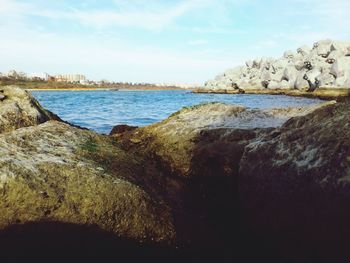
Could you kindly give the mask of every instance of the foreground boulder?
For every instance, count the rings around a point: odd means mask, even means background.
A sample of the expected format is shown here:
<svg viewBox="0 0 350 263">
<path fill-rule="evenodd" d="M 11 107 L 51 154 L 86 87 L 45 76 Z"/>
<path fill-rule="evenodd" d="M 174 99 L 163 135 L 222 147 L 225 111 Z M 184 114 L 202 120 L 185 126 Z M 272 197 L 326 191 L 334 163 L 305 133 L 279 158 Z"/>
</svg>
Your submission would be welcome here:
<svg viewBox="0 0 350 263">
<path fill-rule="evenodd" d="M 2 89 L 5 97 L 0 103 L 1 120 L 0 146 L 0 189 L 2 197 L 0 201 L 0 229 L 2 230 L 14 225 L 24 225 L 30 223 L 53 222 L 74 224 L 78 226 L 96 226 L 100 229 L 119 237 L 141 242 L 172 243 L 175 239 L 175 232 L 170 208 L 156 191 L 151 189 L 139 175 L 147 175 L 148 170 L 150 174 L 154 169 L 121 149 L 117 145 L 116 141 L 112 138 L 74 127 L 62 122 L 49 120 L 54 118 L 53 114 L 41 108 L 37 101 L 28 93 L 17 88 L 7 87 Z"/>
<path fill-rule="evenodd" d="M 169 174 L 184 178 L 183 191 L 173 191 L 178 199 L 183 198 L 180 202 L 185 219 L 192 226 L 186 228 L 186 233 L 191 235 L 191 239 L 208 246 L 234 244 L 237 254 L 242 253 L 249 259 L 249 249 L 257 250 L 273 262 L 287 261 L 296 262 L 319 262 L 324 259 L 343 258 L 345 249 L 344 244 L 348 243 L 350 190 L 347 184 L 350 170 L 350 134 L 349 103 L 329 102 L 300 109 L 251 110 L 240 107 L 214 103 L 184 109 L 162 122 L 124 134 L 119 137 L 125 147 L 142 155 L 150 154 L 169 170 Z M 179 228 L 177 235 L 184 235 Z"/>
<path fill-rule="evenodd" d="M 217 132 L 213 139 L 218 141 L 223 137 L 237 130 L 247 131 L 249 133 L 260 130 L 268 130 L 280 126 L 290 118 L 292 117 L 304 115 L 318 108 L 334 102 L 326 102 L 328 103 L 298 108 L 274 109 L 262 110 L 248 109 L 241 106 L 229 105 L 218 103 L 209 103 L 182 109 L 182 110 L 173 114 L 167 119 L 159 123 L 135 130 L 131 133 L 125 133 L 125 139 L 141 148 L 146 145 L 148 150 L 152 150 L 170 167 L 172 171 L 177 173 L 184 177 L 189 176 L 191 171 L 191 163 L 194 151 L 198 143 L 204 138 L 200 137 L 207 132 L 217 130 L 221 130 L 222 136 Z"/>
<path fill-rule="evenodd" d="M 41 107 L 39 103 L 33 98 L 31 94 L 17 87 L 11 86 L 7 87 L 0 87 L 0 133 L 5 132 L 11 131 L 22 127 L 26 127 L 43 123 L 49 120 L 59 120 L 59 118 L 55 115 Z"/>
<path fill-rule="evenodd" d="M 240 234 L 243 227 L 240 223 L 240 205 L 238 196 L 240 170 L 242 157 L 248 146 L 260 138 L 266 136 L 282 125 L 292 117 L 305 116 L 321 108 L 327 108 L 336 102 L 328 102 L 312 106 L 301 108 L 261 110 L 253 110 L 238 106 L 213 103 L 186 108 L 172 115 L 166 120 L 159 123 L 119 135 L 120 142 L 123 148 L 145 159 L 149 156 L 167 171 L 166 176 L 174 179 L 163 185 L 166 192 L 165 197 L 174 209 L 177 225 L 177 235 L 183 241 L 208 247 L 232 248 L 232 244 L 236 244 L 236 248 L 245 248 L 244 243 Z M 266 152 L 266 159 L 270 156 Z"/>
<path fill-rule="evenodd" d="M 242 220 L 251 233 L 259 235 L 264 240 L 273 240 L 275 248 L 287 251 L 294 251 L 290 258 L 297 262 L 300 256 L 307 257 L 308 262 L 323 262 L 323 260 L 341 260 L 345 258 L 346 245 L 350 240 L 348 234 L 350 230 L 350 180 L 350 103 L 340 103 L 319 109 L 305 116 L 292 118 L 281 127 L 259 138 L 247 145 L 240 163 L 239 178 L 239 196 Z"/>
<path fill-rule="evenodd" d="M 113 136 L 105 136 L 48 118 L 37 122 L 20 124 L 0 134 L 0 244 L 6 246 L 7 238 L 19 233 L 14 230 L 34 225 L 59 227 L 78 226 L 85 230 L 94 227 L 113 236 L 138 242 L 176 245 L 184 249 L 192 249 L 197 257 L 205 259 L 211 250 L 215 259 L 231 261 L 235 258 L 244 256 L 244 261 L 251 261 L 255 254 L 271 262 L 318 262 L 335 254 L 340 258 L 348 243 L 350 191 L 348 181 L 350 166 L 350 134 L 349 103 L 332 101 L 301 108 L 258 110 L 238 106 L 214 103 L 185 108 L 159 123 L 141 128 L 117 127 Z M 14 96 L 20 109 L 34 100 L 29 96 L 21 101 Z M 267 60 L 251 62 L 256 68 L 260 63 L 269 64 Z M 286 59 L 291 59 L 293 54 L 285 53 Z"/>
<path fill-rule="evenodd" d="M 0 155 L 0 169 L 2 198 L 0 202 L 0 228 L 4 228 L 12 224 L 46 221 L 54 221 L 72 223 L 79 225 L 97 225 L 102 229 L 116 234 L 121 237 L 129 238 L 141 241 L 170 241 L 174 236 L 169 209 L 160 200 L 156 201 L 139 186 L 122 178 L 129 176 L 138 169 L 129 164 L 121 164 L 119 171 L 111 171 L 108 167 L 108 161 L 113 161 L 117 164 L 130 158 L 126 153 L 113 146 L 113 142 L 88 131 L 84 131 L 59 122 L 51 121 L 39 126 L 23 128 L 13 132 L 0 135 L 1 150 Z"/>
</svg>

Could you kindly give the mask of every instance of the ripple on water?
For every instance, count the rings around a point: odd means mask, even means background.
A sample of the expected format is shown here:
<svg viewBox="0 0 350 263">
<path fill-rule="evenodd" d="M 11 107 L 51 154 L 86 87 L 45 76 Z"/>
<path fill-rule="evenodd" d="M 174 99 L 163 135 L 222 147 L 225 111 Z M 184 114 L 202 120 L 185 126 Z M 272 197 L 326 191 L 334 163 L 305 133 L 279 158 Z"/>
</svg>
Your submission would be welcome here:
<svg viewBox="0 0 350 263">
<path fill-rule="evenodd" d="M 114 125 L 125 124 L 135 126 L 146 126 L 162 120 L 166 118 L 171 114 L 186 106 L 190 106 L 208 102 L 220 102 L 244 106 L 248 108 L 265 109 L 269 108 L 298 107 L 309 105 L 321 102 L 320 100 L 314 99 L 295 97 L 291 97 L 280 95 L 251 95 L 235 94 L 231 95 L 223 94 L 194 94 L 187 91 L 175 91 L 69 91 L 34 91 L 33 94 L 44 107 L 57 114 L 64 120 L 80 126 L 86 127 L 101 133 L 108 134 Z"/>
</svg>

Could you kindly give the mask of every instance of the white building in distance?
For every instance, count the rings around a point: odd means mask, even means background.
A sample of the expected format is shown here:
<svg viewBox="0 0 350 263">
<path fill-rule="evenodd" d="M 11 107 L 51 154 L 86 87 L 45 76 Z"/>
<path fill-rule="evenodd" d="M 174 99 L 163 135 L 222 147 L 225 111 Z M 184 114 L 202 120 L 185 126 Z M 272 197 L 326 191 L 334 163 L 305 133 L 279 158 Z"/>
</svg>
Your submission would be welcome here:
<svg viewBox="0 0 350 263">
<path fill-rule="evenodd" d="M 14 70 L 10 70 L 6 75 L 7 77 L 17 79 L 25 79 L 27 78 L 27 74 L 26 73 Z"/>
<path fill-rule="evenodd" d="M 42 72 L 44 73 L 32 73 L 28 75 L 28 78 L 32 80 L 38 79 L 46 81 L 48 81 L 49 77 L 50 77 L 48 73 L 46 73 Z"/>
<path fill-rule="evenodd" d="M 84 75 L 78 74 L 65 74 L 63 75 L 56 75 L 55 78 L 57 82 L 66 82 L 77 83 L 77 82 L 81 83 L 85 83 L 86 81 L 86 77 Z"/>
</svg>

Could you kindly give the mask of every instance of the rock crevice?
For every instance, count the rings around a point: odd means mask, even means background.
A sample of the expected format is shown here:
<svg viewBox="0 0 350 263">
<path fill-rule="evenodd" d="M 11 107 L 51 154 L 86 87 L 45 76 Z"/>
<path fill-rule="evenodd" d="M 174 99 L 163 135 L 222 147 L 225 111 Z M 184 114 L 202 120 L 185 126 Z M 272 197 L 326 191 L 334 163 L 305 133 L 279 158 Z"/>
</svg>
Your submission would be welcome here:
<svg viewBox="0 0 350 263">
<path fill-rule="evenodd" d="M 24 228 L 29 225 L 47 226 L 54 225 L 93 227 L 123 239 L 139 243 L 165 244 L 175 247 L 198 249 L 205 259 L 203 248 L 215 249 L 215 256 L 230 255 L 231 262 L 236 255 L 243 256 L 249 261 L 252 249 L 258 253 L 276 254 L 276 247 L 283 255 L 277 255 L 278 261 L 306 262 L 332 255 L 347 250 L 350 216 L 349 208 L 350 198 L 350 105 L 348 101 L 338 102 L 332 101 L 301 108 L 258 110 L 231 105 L 212 103 L 185 108 L 159 123 L 141 128 L 122 126 L 116 127 L 112 136 L 101 135 L 66 124 L 44 109 L 28 93 L 9 86 L 0 93 L 0 146 L 0 238 L 2 230 Z M 285 80 L 289 81 L 296 71 L 292 70 L 283 73 Z M 333 53 L 320 48 L 317 52 L 322 58 Z M 305 56 L 311 51 L 303 46 L 298 52 Z M 259 67 L 261 60 L 246 63 L 252 67 Z M 309 71 L 308 80 L 312 80 L 316 75 Z M 291 59 L 292 53 L 286 52 L 285 59 Z M 265 80 L 274 79 L 265 72 Z M 308 249 L 314 253 L 310 259 Z"/>
</svg>

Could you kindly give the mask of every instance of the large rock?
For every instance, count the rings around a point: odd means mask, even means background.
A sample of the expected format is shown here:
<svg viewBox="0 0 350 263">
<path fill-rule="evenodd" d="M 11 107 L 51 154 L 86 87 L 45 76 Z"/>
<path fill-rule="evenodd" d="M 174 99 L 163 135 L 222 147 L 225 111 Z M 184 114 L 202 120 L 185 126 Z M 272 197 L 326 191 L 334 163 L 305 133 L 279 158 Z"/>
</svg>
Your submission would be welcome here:
<svg viewBox="0 0 350 263">
<path fill-rule="evenodd" d="M 326 71 L 317 76 L 316 78 L 319 84 L 319 86 L 325 87 L 334 87 L 335 85 L 335 78 L 331 73 L 330 75 L 330 71 Z"/>
<path fill-rule="evenodd" d="M 35 99 L 27 92 L 17 87 L 13 86 L 9 86 L 5 87 L 0 87 L 0 133 L 7 132 L 23 127 L 33 126 L 44 122 L 50 120 L 59 120 L 59 118 L 55 115 L 41 107 Z"/>
<path fill-rule="evenodd" d="M 301 47 L 297 49 L 297 53 L 305 57 L 306 56 L 311 52 L 311 48 L 306 45 L 305 45 L 301 46 Z"/>
<path fill-rule="evenodd" d="M 159 123 L 119 135 L 118 138 L 125 149 L 131 154 L 144 156 L 143 159 L 150 155 L 162 167 L 167 169 L 169 178 L 179 178 L 162 186 L 171 199 L 171 203 L 181 208 L 176 217 L 180 222 L 185 222 L 177 231 L 177 235 L 208 247 L 214 246 L 225 247 L 230 243 L 230 251 L 236 239 L 239 245 L 239 234 L 237 198 L 237 177 L 240 165 L 240 161 L 246 146 L 257 138 L 280 126 L 290 118 L 294 116 L 303 116 L 324 105 L 319 105 L 302 108 L 276 109 L 266 110 L 253 110 L 238 106 L 215 103 L 211 103 L 187 108 L 173 114 L 167 119 Z"/>
<path fill-rule="evenodd" d="M 331 51 L 327 58 L 326 62 L 330 64 L 332 64 L 336 61 L 342 58 L 343 56 L 344 58 L 345 53 L 339 50 L 335 50 Z"/>
<path fill-rule="evenodd" d="M 350 42 L 333 42 L 331 48 L 332 51 L 335 50 L 339 51 L 345 55 L 345 56 L 349 56 L 350 54 Z"/>
<path fill-rule="evenodd" d="M 168 207 L 160 202 L 156 203 L 145 190 L 124 178 L 131 176 L 132 171 L 137 172 L 137 168 L 125 163 L 130 156 L 113 145 L 113 141 L 89 131 L 85 131 L 57 122 L 52 121 L 38 126 L 23 128 L 14 132 L 0 135 L 0 141 L 2 149 L 0 153 L 0 168 L 2 196 L 0 203 L 0 228 L 3 229 L 13 224 L 33 222 L 52 221 L 71 223 L 79 225 L 96 225 L 121 237 L 129 238 L 141 241 L 168 241 L 174 238 L 174 231 L 172 227 L 172 221 Z M 126 167 L 115 171 L 106 165 L 107 161 Z"/>
<path fill-rule="evenodd" d="M 315 69 L 308 71 L 304 76 L 304 78 L 309 84 L 310 89 L 315 90 L 320 84 L 318 78 L 321 74 L 321 71 L 317 69 Z"/>
<path fill-rule="evenodd" d="M 314 145 L 318 145 L 319 149 L 323 149 L 323 135 L 331 140 L 331 133 L 332 119 L 327 120 L 328 129 L 316 134 L 314 139 L 312 134 L 322 126 L 322 116 L 324 112 L 331 117 L 334 113 L 328 111 L 334 107 L 334 102 L 328 102 L 319 105 L 301 108 L 266 110 L 251 110 L 236 106 L 215 103 L 196 106 L 184 109 L 174 114 L 162 122 L 126 133 L 119 138 L 128 149 L 146 155 L 150 154 L 166 167 L 171 170 L 171 174 L 183 178 L 185 185 L 185 213 L 191 216 L 184 219 L 194 225 L 186 233 L 197 230 L 195 236 L 205 241 L 209 235 L 212 241 L 219 242 L 210 233 L 214 228 L 231 242 L 237 237 L 244 238 L 239 235 L 241 228 L 247 228 L 258 234 L 266 225 L 258 224 L 259 228 L 253 228 L 255 220 L 266 219 L 265 224 L 276 222 L 272 219 L 276 216 L 279 221 L 279 210 L 274 211 L 272 206 L 264 215 L 264 209 L 275 196 L 270 196 L 268 191 L 272 189 L 278 193 L 276 197 L 282 207 L 284 199 L 279 198 L 284 192 L 288 192 L 288 185 L 292 190 L 301 188 L 302 183 L 295 186 L 289 176 L 297 176 L 288 167 L 294 167 L 294 157 L 298 165 L 302 165 L 306 168 L 319 164 L 321 171 L 323 163 L 317 160 L 319 154 L 313 149 Z M 285 166 L 288 172 L 283 178 L 277 178 L 286 186 L 280 190 L 271 180 L 264 181 L 271 171 L 278 171 L 282 175 Z M 302 128 L 296 128 L 290 123 L 298 123 L 302 125 L 309 125 L 309 136 L 303 133 Z M 254 199 L 254 193 L 259 187 L 266 188 L 264 195 L 260 195 Z M 236 221 L 242 216 L 238 212 L 242 204 L 244 209 L 242 215 L 249 220 L 241 222 Z M 278 230 L 287 240 L 289 231 L 283 231 L 283 225 Z M 264 237 L 274 237 L 274 232 L 262 232 Z M 335 127 L 340 129 L 340 123 L 347 123 L 347 118 L 342 118 Z M 322 153 L 320 159 L 326 159 L 327 154 L 333 154 L 335 151 Z M 307 176 L 307 172 L 300 168 L 300 176 Z M 321 115 L 308 124 L 309 117 Z M 340 143 L 348 134 L 335 140 Z M 241 189 L 240 196 L 237 200 L 237 189 Z M 261 213 L 256 212 L 255 205 L 259 206 Z M 286 145 L 278 143 L 286 139 Z M 328 175 L 333 176 L 329 166 Z M 342 172 L 346 171 L 347 167 L 341 167 Z M 343 160 L 346 153 L 341 152 Z M 289 216 L 293 223 L 292 212 Z M 309 142 L 315 143 L 309 148 Z M 253 232 L 249 231 L 246 237 Z M 282 235 L 279 240 L 284 240 Z M 300 144 L 294 143 L 300 140 Z"/>
<path fill-rule="evenodd" d="M 172 115 L 167 119 L 159 123 L 136 130 L 134 132 L 125 134 L 126 140 L 139 142 L 141 144 L 145 144 L 168 164 L 172 171 L 184 177 L 190 176 L 192 158 L 198 137 L 202 131 L 207 130 L 223 129 L 226 136 L 229 130 L 242 129 L 248 130 L 253 129 L 267 129 L 280 126 L 291 117 L 296 116 L 304 115 L 316 108 L 321 107 L 320 105 L 300 108 L 261 110 L 249 109 L 239 106 L 229 105 L 218 103 L 210 103 L 186 108 Z"/>
<path fill-rule="evenodd" d="M 16 225 L 27 225 L 31 223 L 42 223 L 49 222 L 73 224 L 77 226 L 95 226 L 118 237 L 139 242 L 173 243 L 176 237 L 171 209 L 166 203 L 160 189 L 154 185 L 161 185 L 161 177 L 157 178 L 153 173 L 160 174 L 150 162 L 131 155 L 119 147 L 115 139 L 78 128 L 62 122 L 49 120 L 55 118 L 52 114 L 42 108 L 30 94 L 17 88 L 8 87 L 3 89 L 4 98 L 0 103 L 0 117 L 2 132 L 0 136 L 0 189 L 1 193 L 0 208 L 0 231 Z"/>
<path fill-rule="evenodd" d="M 274 240 L 276 248 L 281 247 L 294 255 L 288 259 L 292 262 L 304 261 L 309 256 L 307 262 L 325 262 L 331 260 L 342 261 L 346 255 L 346 244 L 348 244 L 350 227 L 350 212 L 349 208 L 350 196 L 350 103 L 328 105 L 305 116 L 292 118 L 281 127 L 268 134 L 260 137 L 246 147 L 240 163 L 239 180 L 239 193 L 242 210 L 242 220 L 252 232 L 261 234 L 262 238 L 266 240 Z M 304 256 L 304 260 L 295 259 L 301 254 Z M 310 258 L 314 256 L 320 257 L 316 260 Z"/>
<path fill-rule="evenodd" d="M 323 57 L 323 58 L 327 58 L 331 51 L 331 47 L 333 43 L 333 41 L 328 39 L 326 40 L 324 40 L 317 42 L 317 46 L 316 51 L 317 49 L 317 55 Z"/>
<path fill-rule="evenodd" d="M 0 229 L 44 222 L 72 224 L 78 226 L 94 226 L 116 236 L 141 242 L 172 243 L 176 240 L 181 246 L 200 248 L 200 256 L 217 247 L 215 257 L 232 254 L 232 241 L 235 245 L 234 257 L 241 252 L 247 258 L 250 254 L 244 251 L 264 251 L 265 241 L 255 243 L 256 234 L 276 239 L 286 255 L 297 255 L 299 250 L 283 244 L 293 233 L 300 239 L 295 239 L 298 245 L 326 229 L 330 229 L 322 242 L 309 242 L 315 246 L 327 244 L 334 237 L 347 235 L 348 209 L 349 139 L 349 105 L 329 102 L 302 108 L 259 110 L 217 103 L 189 107 L 171 115 L 168 119 L 156 124 L 141 128 L 116 127 L 116 135 L 108 137 L 52 120 L 0 134 L 1 149 L 0 154 Z"/>
<path fill-rule="evenodd" d="M 308 90 L 310 88 L 309 83 L 305 79 L 304 77 L 307 71 L 308 70 L 303 70 L 299 72 L 298 71 L 297 79 L 296 77 L 295 83 L 294 85 L 295 89 L 302 90 Z"/>
<path fill-rule="evenodd" d="M 291 81 L 295 81 L 297 77 L 298 73 L 298 72 L 295 67 L 296 66 L 291 65 L 289 66 L 288 66 L 284 69 L 283 73 L 282 80 Z"/>
<path fill-rule="evenodd" d="M 295 55 L 293 51 L 289 50 L 287 51 L 285 51 L 283 56 L 285 59 L 289 59 L 289 60 L 293 59 Z"/>
<path fill-rule="evenodd" d="M 278 70 L 273 69 L 271 73 L 271 80 L 273 81 L 280 82 L 282 80 L 283 72 L 284 71 Z"/>
<path fill-rule="evenodd" d="M 334 78 L 339 78 L 346 77 L 346 78 L 350 77 L 350 57 L 344 57 L 335 61 L 335 62 L 332 66 L 330 73 L 336 77 Z"/>
<path fill-rule="evenodd" d="M 278 70 L 282 71 L 288 66 L 292 64 L 287 60 L 285 59 L 278 59 L 280 60 L 275 60 L 275 61 L 272 65 L 272 66 L 276 71 Z"/>
<path fill-rule="evenodd" d="M 252 60 L 248 60 L 247 62 L 246 60 L 246 65 L 248 68 L 252 68 L 253 66 L 253 61 Z"/>
</svg>

